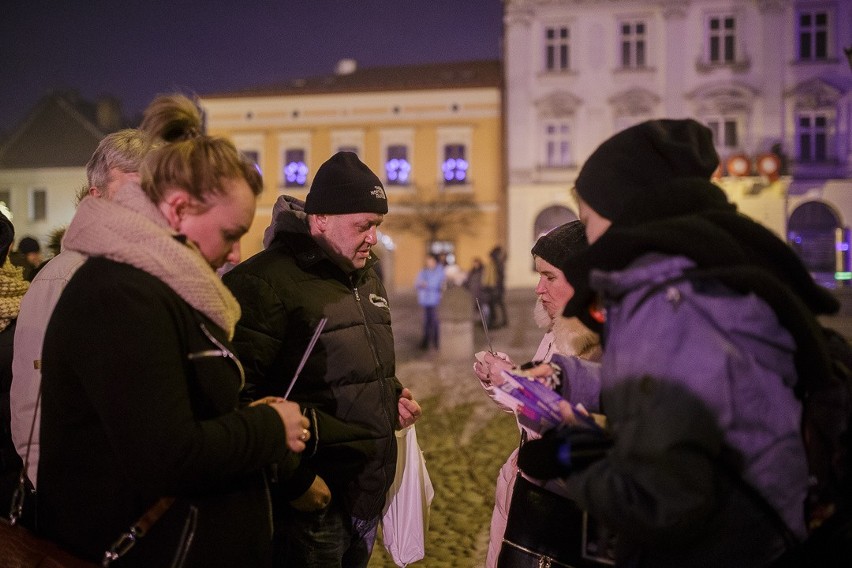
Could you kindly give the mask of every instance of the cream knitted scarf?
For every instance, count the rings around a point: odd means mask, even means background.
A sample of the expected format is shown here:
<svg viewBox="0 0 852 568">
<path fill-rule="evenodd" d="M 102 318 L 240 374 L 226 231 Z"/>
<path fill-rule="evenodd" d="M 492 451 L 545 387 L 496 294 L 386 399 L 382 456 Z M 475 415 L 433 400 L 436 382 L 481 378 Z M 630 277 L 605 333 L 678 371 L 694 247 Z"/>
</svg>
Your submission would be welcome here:
<svg viewBox="0 0 852 568">
<path fill-rule="evenodd" d="M 12 321 L 18 316 L 21 300 L 30 283 L 23 279 L 22 274 L 22 268 L 14 265 L 10 261 L 7 256 L 5 263 L 0 268 L 0 331 L 5 330 Z"/>
<path fill-rule="evenodd" d="M 63 242 L 63 247 L 91 257 L 102 257 L 133 266 L 161 280 L 190 305 L 205 315 L 227 332 L 229 338 L 233 337 L 234 328 L 240 316 L 239 303 L 221 281 L 194 245 L 182 242 L 155 205 L 143 192 L 138 184 L 130 183 L 120 187 L 112 201 L 91 197 L 85 198 L 79 205 L 76 213 L 66 232 Z"/>
</svg>

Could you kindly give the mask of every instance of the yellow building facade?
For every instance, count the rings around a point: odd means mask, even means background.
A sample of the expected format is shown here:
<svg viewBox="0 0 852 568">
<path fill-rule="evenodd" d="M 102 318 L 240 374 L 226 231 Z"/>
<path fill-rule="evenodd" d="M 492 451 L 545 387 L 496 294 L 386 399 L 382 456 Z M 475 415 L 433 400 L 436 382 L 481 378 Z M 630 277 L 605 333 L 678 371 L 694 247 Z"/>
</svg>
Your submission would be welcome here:
<svg viewBox="0 0 852 568">
<path fill-rule="evenodd" d="M 358 70 L 352 61 L 330 77 L 296 81 L 282 86 L 201 97 L 208 133 L 229 137 L 239 149 L 258 163 L 265 181 L 253 226 L 241 242 L 243 260 L 263 249 L 263 232 L 270 223 L 272 208 L 279 195 L 286 194 L 304 200 L 318 166 L 339 150 L 353 151 L 383 180 L 389 202 L 389 212 L 380 228 L 382 240 L 376 252 L 381 257 L 382 274 L 388 288 L 410 288 L 428 252 L 444 252 L 465 271 L 474 257 L 486 258 L 489 251 L 504 238 L 501 228 L 506 226 L 502 147 L 501 69 L 498 61 L 377 68 Z"/>
</svg>

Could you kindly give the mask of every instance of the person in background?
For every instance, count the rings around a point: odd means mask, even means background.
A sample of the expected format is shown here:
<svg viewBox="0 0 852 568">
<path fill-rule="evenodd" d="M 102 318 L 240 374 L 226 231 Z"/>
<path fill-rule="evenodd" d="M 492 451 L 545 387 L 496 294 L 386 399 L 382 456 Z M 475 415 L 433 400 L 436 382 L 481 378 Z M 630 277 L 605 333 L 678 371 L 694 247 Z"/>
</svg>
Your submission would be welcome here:
<svg viewBox="0 0 852 568">
<path fill-rule="evenodd" d="M 440 338 L 440 330 L 439 309 L 442 295 L 446 281 L 445 270 L 434 255 L 428 255 L 424 267 L 419 272 L 415 281 L 415 288 L 417 293 L 418 303 L 423 309 L 423 333 L 419 348 L 425 350 L 431 347 L 438 349 Z"/>
<path fill-rule="evenodd" d="M 396 429 L 412 425 L 422 413 L 419 405 L 397 379 L 390 309 L 385 288 L 373 270 L 378 228 L 388 210 L 386 194 L 379 178 L 351 151 L 334 153 L 317 171 L 304 203 L 288 195 L 280 196 L 273 209 L 273 219 L 264 236 L 265 249 L 233 268 L 222 279 L 242 304 L 243 314 L 236 328 L 235 345 L 246 366 L 247 379 L 256 397 L 289 395 L 311 417 L 313 442 L 303 455 L 299 467 L 284 486 L 274 486 L 276 537 L 275 565 L 324 568 L 330 566 L 367 567 L 388 491 L 396 469 Z M 295 372 L 321 319 L 328 319 L 294 384 Z"/>
<path fill-rule="evenodd" d="M 271 514 L 264 469 L 274 463 L 284 469 L 310 438 L 309 423 L 296 404 L 272 397 L 246 407 L 239 405 L 244 372 L 229 343 L 241 309 L 214 271 L 225 262 L 239 260 L 238 242 L 252 223 L 262 182 L 256 169 L 225 139 L 202 135 L 194 119 L 166 131 L 170 142 L 158 144 L 146 153 L 140 165 L 140 183 L 130 180 L 119 187 L 111 199 L 88 197 L 81 202 L 63 240 L 65 248 L 85 256 L 56 303 L 45 334 L 42 361 L 41 436 L 37 507 L 39 532 L 85 560 L 97 562 L 119 535 L 166 497 L 173 498 L 144 538 L 138 538 L 120 562 L 126 566 L 166 566 L 180 558 L 186 567 L 267 566 L 271 549 Z"/>
<path fill-rule="evenodd" d="M 54 257 L 38 272 L 22 302 L 15 339 L 11 393 L 12 423 L 12 435 L 18 454 L 23 458 L 29 446 L 28 476 L 30 482 L 36 489 L 40 449 L 40 420 L 33 421 L 41 379 L 41 363 L 44 334 L 56 303 L 68 282 L 86 259 L 85 255 L 73 250 L 64 250 Z M 139 165 L 147 150 L 147 142 L 141 130 L 125 129 L 110 134 L 102 139 L 86 166 L 87 184 L 78 196 L 78 202 L 88 195 L 97 198 L 111 199 L 119 187 L 129 182 L 139 182 Z"/>
<path fill-rule="evenodd" d="M 0 510 L 5 515 L 10 509 L 11 500 L 23 465 L 21 458 L 17 454 L 11 437 L 10 424 L 11 420 L 9 398 L 12 375 L 13 342 L 21 301 L 28 288 L 28 282 L 23 279 L 21 268 L 12 264 L 9 259 L 9 251 L 14 239 L 14 226 L 4 213 L 0 211 Z"/>
<path fill-rule="evenodd" d="M 10 261 L 23 269 L 23 276 L 25 280 L 31 281 L 42 262 L 41 246 L 37 240 L 30 236 L 25 236 L 19 242 L 16 251 L 10 254 Z"/>
<path fill-rule="evenodd" d="M 489 253 L 490 261 L 488 265 L 485 280 L 485 284 L 489 301 L 489 311 L 490 319 L 488 323 L 490 328 L 497 329 L 508 325 L 508 320 L 505 302 L 505 270 L 506 254 L 502 246 L 497 245 Z"/>
<path fill-rule="evenodd" d="M 537 297 L 533 315 L 537 325 L 546 331 L 531 361 L 549 361 L 554 353 L 577 356 L 590 361 L 600 360 L 601 353 L 599 337 L 576 319 L 562 317 L 562 312 L 575 291 L 560 268 L 569 258 L 586 249 L 587 245 L 583 224 L 579 221 L 573 221 L 555 228 L 540 237 L 531 250 L 539 280 L 535 290 Z M 517 459 L 519 449 L 515 449 L 502 467 L 498 475 L 495 493 L 495 504 L 491 519 L 489 545 L 486 561 L 486 568 L 495 568 L 500 554 L 518 468 Z M 485 390 L 493 397 L 494 385 L 502 382 L 500 372 L 515 367 L 515 363 L 504 353 L 479 352 L 474 367 L 474 372 Z M 537 433 L 517 422 L 523 439 L 529 440 L 539 438 Z M 545 484 L 549 490 L 559 493 L 557 483 Z M 515 408 L 500 407 L 507 411 L 516 412 Z"/>
<path fill-rule="evenodd" d="M 484 272 L 484 266 L 480 257 L 474 257 L 472 261 L 471 267 L 467 274 L 463 285 L 469 292 L 473 300 L 473 307 L 474 311 L 477 315 L 477 320 L 479 319 L 477 306 L 482 310 L 485 321 L 488 322 L 490 312 L 483 282 Z"/>
<path fill-rule="evenodd" d="M 619 535 L 617 566 L 769 566 L 784 553 L 787 533 L 804 538 L 804 505 L 808 487 L 808 467 L 801 430 L 803 407 L 794 390 L 803 378 L 828 376 L 830 363 L 814 314 L 836 312 L 839 304 L 829 291 L 819 287 L 790 247 L 769 230 L 737 211 L 723 191 L 709 180 L 719 162 L 710 129 L 691 119 L 646 121 L 615 134 L 592 153 L 578 175 L 575 191 L 590 247 L 562 267 L 577 289 L 564 314 L 588 314 L 591 306 L 603 321 L 604 355 L 596 370 L 573 358 L 555 356 L 550 364 L 530 369 L 532 377 L 558 373 L 567 378 L 566 398 L 591 410 L 605 409 L 612 446 L 595 461 L 578 459 L 569 447 L 578 431 L 569 427 L 524 445 L 518 461 L 525 472 L 538 478 L 563 477 L 566 494 Z M 576 414 L 563 403 L 566 424 L 576 424 Z"/>
</svg>

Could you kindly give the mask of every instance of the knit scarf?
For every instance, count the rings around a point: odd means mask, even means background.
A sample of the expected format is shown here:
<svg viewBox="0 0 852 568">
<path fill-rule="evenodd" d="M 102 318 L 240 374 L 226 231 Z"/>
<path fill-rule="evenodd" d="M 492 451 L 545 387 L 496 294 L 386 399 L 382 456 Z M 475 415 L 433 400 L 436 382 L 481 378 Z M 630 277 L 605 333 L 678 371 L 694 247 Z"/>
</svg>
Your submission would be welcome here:
<svg viewBox="0 0 852 568">
<path fill-rule="evenodd" d="M 113 261 L 128 264 L 153 276 L 168 285 L 178 296 L 218 325 L 232 338 L 235 326 L 241 314 L 238 302 L 221 281 L 195 246 L 172 230 L 159 210 L 136 183 L 128 183 L 120 188 L 112 200 L 88 197 L 81 202 L 63 240 L 64 247 L 90 257 L 103 257 Z"/>
<path fill-rule="evenodd" d="M 22 298 L 29 287 L 29 282 L 23 279 L 22 274 L 22 268 L 14 265 L 10 261 L 7 256 L 5 263 L 0 268 L 0 331 L 5 330 L 9 325 L 18 315 Z"/>
</svg>

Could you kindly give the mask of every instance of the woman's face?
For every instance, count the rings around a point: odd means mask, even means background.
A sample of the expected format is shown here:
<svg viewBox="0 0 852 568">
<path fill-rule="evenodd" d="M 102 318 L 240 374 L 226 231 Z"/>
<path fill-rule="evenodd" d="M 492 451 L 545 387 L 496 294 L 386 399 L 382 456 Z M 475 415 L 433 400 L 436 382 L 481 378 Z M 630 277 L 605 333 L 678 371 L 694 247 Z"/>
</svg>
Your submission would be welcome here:
<svg viewBox="0 0 852 568">
<path fill-rule="evenodd" d="M 172 226 L 196 245 L 207 262 L 215 269 L 229 262 L 237 265 L 240 261 L 240 239 L 249 229 L 254 217 L 257 199 L 244 179 L 228 179 L 222 181 L 222 187 L 225 191 L 221 194 L 209 194 L 203 204 L 190 197 L 189 201 L 179 218 L 177 227 Z"/>
</svg>

